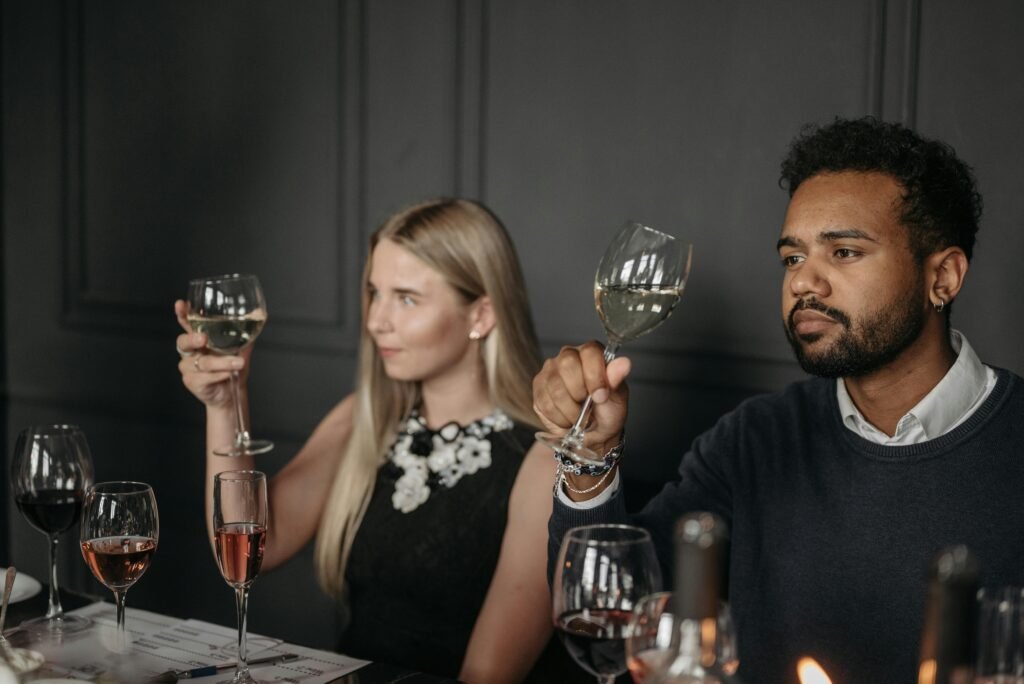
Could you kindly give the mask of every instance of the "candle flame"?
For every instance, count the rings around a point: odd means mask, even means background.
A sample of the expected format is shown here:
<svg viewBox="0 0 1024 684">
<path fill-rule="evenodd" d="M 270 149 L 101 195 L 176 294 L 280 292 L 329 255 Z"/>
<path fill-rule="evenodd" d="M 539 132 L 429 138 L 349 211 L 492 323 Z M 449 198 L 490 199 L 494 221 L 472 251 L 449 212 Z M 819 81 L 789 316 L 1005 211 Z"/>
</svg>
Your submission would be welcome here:
<svg viewBox="0 0 1024 684">
<path fill-rule="evenodd" d="M 804 657 L 797 663 L 797 672 L 801 684 L 831 684 L 831 680 L 821 666 L 812 658 L 808 657 Z"/>
</svg>

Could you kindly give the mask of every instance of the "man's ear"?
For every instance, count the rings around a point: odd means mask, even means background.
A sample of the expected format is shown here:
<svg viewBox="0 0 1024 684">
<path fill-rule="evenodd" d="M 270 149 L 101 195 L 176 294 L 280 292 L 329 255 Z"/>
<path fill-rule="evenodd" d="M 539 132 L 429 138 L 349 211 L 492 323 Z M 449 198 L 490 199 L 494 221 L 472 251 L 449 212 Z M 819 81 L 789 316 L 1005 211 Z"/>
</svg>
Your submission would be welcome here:
<svg viewBox="0 0 1024 684">
<path fill-rule="evenodd" d="M 932 304 L 937 307 L 949 305 L 957 296 L 963 285 L 969 265 L 965 252 L 959 247 L 953 246 L 935 253 L 926 258 L 926 274 L 928 278 L 929 298 Z"/>
</svg>

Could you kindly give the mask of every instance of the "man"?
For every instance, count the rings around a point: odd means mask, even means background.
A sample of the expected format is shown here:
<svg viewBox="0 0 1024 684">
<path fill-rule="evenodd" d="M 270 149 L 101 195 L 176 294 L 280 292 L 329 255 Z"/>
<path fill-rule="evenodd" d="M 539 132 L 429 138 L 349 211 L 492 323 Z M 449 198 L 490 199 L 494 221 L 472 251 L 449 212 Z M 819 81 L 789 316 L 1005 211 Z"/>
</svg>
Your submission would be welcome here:
<svg viewBox="0 0 1024 684">
<path fill-rule="evenodd" d="M 685 511 L 710 509 L 731 524 L 729 598 L 739 633 L 740 678 L 755 683 L 796 681 L 796 661 L 804 655 L 816 658 L 836 684 L 916 682 L 928 566 L 940 548 L 966 543 L 978 557 L 986 585 L 1024 584 L 1024 382 L 1011 372 L 983 366 L 963 335 L 949 327 L 950 310 L 968 270 L 981 205 L 970 170 L 945 144 L 923 139 L 904 127 L 864 118 L 808 130 L 794 142 L 782 166 L 782 181 L 791 197 L 777 245 L 783 267 L 782 316 L 786 334 L 803 369 L 819 377 L 796 383 L 778 394 L 749 399 L 695 441 L 681 461 L 678 480 L 667 485 L 632 521 L 650 529 L 663 564 L 671 562 L 672 525 Z M 605 367 L 598 344 L 589 343 L 549 359 L 534 382 L 535 408 L 548 429 L 565 431 L 590 393 L 596 402 L 586 445 L 603 454 L 619 445 L 626 416 L 628 360 L 619 358 Z M 571 525 L 627 520 L 614 469 L 607 474 L 569 475 L 559 482 L 550 528 L 550 555 Z"/>
</svg>

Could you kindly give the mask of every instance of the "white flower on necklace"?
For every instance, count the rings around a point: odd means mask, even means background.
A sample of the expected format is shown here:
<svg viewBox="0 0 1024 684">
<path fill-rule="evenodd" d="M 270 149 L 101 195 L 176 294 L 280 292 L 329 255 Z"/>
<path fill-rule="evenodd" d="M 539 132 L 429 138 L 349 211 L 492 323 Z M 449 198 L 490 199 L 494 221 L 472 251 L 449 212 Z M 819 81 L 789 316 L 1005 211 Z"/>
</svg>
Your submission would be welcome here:
<svg viewBox="0 0 1024 684">
<path fill-rule="evenodd" d="M 387 458 L 391 467 L 401 473 L 396 479 L 392 502 L 394 508 L 404 513 L 412 512 L 428 499 L 432 490 L 438 486 L 453 487 L 463 476 L 473 474 L 491 465 L 491 443 L 487 436 L 493 432 L 509 430 L 515 425 L 499 408 L 491 414 L 464 427 L 453 422 L 445 425 L 436 432 L 429 429 L 416 410 L 412 412 L 389 450 Z"/>
</svg>

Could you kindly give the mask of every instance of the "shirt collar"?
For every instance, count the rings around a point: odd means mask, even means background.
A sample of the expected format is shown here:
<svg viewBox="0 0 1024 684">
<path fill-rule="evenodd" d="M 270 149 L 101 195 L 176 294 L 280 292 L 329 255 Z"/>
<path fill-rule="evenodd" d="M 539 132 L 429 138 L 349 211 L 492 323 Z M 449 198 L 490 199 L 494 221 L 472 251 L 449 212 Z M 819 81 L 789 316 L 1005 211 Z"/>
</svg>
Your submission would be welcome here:
<svg viewBox="0 0 1024 684">
<path fill-rule="evenodd" d="M 978 398 L 986 391 L 988 380 L 988 371 L 964 336 L 958 330 L 951 330 L 950 341 L 957 358 L 953 365 L 939 383 L 899 421 L 896 434 L 890 437 L 869 423 L 853 403 L 842 378 L 838 379 L 836 392 L 841 416 L 846 427 L 872 441 L 883 443 L 901 443 L 908 438 L 913 441 L 932 439 L 945 433 L 960 423 L 965 416 L 977 403 Z M 920 436 L 904 435 L 907 431 L 917 432 Z"/>
</svg>

